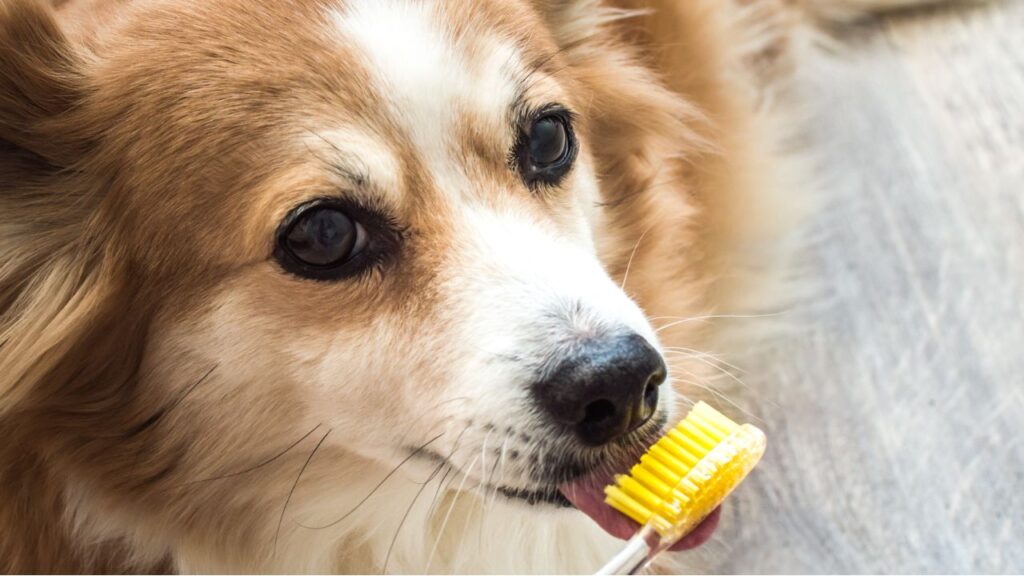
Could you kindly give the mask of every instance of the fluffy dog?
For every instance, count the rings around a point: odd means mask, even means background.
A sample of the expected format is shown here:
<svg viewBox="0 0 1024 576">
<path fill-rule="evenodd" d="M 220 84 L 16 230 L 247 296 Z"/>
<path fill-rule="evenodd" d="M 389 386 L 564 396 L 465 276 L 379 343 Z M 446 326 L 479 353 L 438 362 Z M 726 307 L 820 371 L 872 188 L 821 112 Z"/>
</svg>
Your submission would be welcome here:
<svg viewBox="0 0 1024 576">
<path fill-rule="evenodd" d="M 775 249 L 801 205 L 800 170 L 781 145 L 789 118 L 779 106 L 808 15 L 880 2 L 792 2 L 769 0 L 73 0 L 53 7 L 32 0 L 0 0 L 0 438 L 0 569 L 22 572 L 335 572 L 582 572 L 597 568 L 633 528 L 600 505 L 600 484 L 630 461 L 696 393 L 711 369 L 701 352 L 716 335 L 708 317 L 746 310 L 773 291 L 769 276 L 783 258 Z M 713 531 L 714 516 L 680 546 L 697 545 Z"/>
</svg>

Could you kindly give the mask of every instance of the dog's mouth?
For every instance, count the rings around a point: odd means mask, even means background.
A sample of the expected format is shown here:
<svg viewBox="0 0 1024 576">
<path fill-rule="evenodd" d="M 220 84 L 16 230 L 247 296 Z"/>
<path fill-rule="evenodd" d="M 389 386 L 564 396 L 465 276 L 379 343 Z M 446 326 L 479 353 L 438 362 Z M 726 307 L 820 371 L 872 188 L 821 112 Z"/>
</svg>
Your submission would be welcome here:
<svg viewBox="0 0 1024 576">
<path fill-rule="evenodd" d="M 503 486 L 499 486 L 494 489 L 503 496 L 511 500 L 519 501 L 529 505 L 549 505 L 561 508 L 571 508 L 575 506 L 570 499 L 569 500 L 559 488 L 554 486 L 540 489 L 525 489 Z"/>
<path fill-rule="evenodd" d="M 604 502 L 604 487 L 612 482 L 613 474 L 602 470 L 561 485 L 558 488 L 564 499 L 589 517 L 609 534 L 622 539 L 628 539 L 634 535 L 640 526 L 635 522 L 612 508 Z M 690 533 L 670 548 L 675 551 L 690 549 L 698 546 L 710 539 L 719 521 L 720 509 L 716 509 Z"/>
<path fill-rule="evenodd" d="M 611 483 L 614 475 L 601 466 L 601 469 L 562 484 L 539 489 L 524 489 L 501 486 L 490 488 L 508 499 L 531 505 L 546 505 L 562 508 L 576 508 L 589 517 L 609 534 L 621 539 L 628 539 L 634 535 L 639 527 L 637 523 L 613 509 L 604 502 L 604 487 Z M 670 548 L 675 551 L 691 549 L 703 544 L 713 535 L 720 517 L 720 509 L 716 509 L 688 535 Z"/>
<path fill-rule="evenodd" d="M 576 461 L 570 461 L 548 468 L 543 476 L 567 479 L 561 482 L 537 478 L 537 484 L 528 488 L 482 483 L 477 487 L 485 494 L 497 494 L 511 501 L 528 505 L 561 508 L 575 508 L 584 513 L 609 534 L 625 540 L 633 536 L 640 527 L 636 522 L 615 510 L 604 502 L 604 487 L 613 482 L 615 471 L 624 472 L 636 461 L 646 448 L 659 437 L 665 422 L 663 417 L 644 430 L 638 430 L 636 436 L 620 447 L 619 453 L 614 457 L 603 457 L 586 465 Z M 695 548 L 710 539 L 719 522 L 720 510 L 716 509 L 688 535 L 671 547 L 675 551 Z M 455 467 L 447 458 L 429 450 L 423 450 L 420 454 L 434 460 Z"/>
</svg>

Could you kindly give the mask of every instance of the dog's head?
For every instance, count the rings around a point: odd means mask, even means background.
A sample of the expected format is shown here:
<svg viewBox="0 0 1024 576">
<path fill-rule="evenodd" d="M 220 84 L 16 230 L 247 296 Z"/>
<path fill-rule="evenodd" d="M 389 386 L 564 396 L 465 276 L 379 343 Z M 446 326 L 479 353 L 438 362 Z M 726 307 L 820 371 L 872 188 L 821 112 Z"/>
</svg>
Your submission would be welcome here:
<svg viewBox="0 0 1024 576">
<path fill-rule="evenodd" d="M 267 2 L 220 0 L 129 8 L 120 25 L 76 33 L 86 48 L 73 48 L 43 12 L 24 2 L 4 3 L 5 34 L 33 35 L 39 54 L 16 54 L 5 44 L 2 119 L 5 172 L 23 182 L 2 202 L 40 226 L 30 232 L 4 214 L 4 250 L 15 257 L 4 283 L 5 334 L 34 328 L 3 359 L 12 371 L 4 402 L 12 412 L 50 415 L 39 433 L 62 458 L 76 458 L 85 484 L 111 502 L 124 499 L 179 525 L 201 523 L 204 509 L 276 517 L 301 468 L 308 483 L 296 498 L 317 503 L 318 493 L 382 479 L 388 470 L 443 472 L 451 488 L 478 489 L 503 500 L 551 508 L 567 505 L 564 488 L 591 474 L 617 468 L 665 423 L 674 399 L 655 331 L 622 286 L 652 210 L 665 209 L 643 196 L 664 168 L 651 161 L 679 131 L 681 107 L 607 35 L 606 24 L 619 13 L 588 10 L 590 3 L 355 1 Z M 341 516 L 366 490 L 345 491 L 319 518 Z M 39 326 L 19 326 L 18 313 L 53 308 Z M 28 358 L 41 337 L 56 341 L 32 362 Z M 672 207 L 682 227 L 688 204 L 680 197 Z M 316 515 L 285 520 L 318 523 Z"/>
</svg>

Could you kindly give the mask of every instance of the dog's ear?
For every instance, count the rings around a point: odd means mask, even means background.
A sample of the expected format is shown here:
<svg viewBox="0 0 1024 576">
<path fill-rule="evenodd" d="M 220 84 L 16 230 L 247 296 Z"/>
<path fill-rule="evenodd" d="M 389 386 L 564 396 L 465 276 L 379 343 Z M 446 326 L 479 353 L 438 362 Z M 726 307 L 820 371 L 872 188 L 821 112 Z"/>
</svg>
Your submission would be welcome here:
<svg viewBox="0 0 1024 576">
<path fill-rule="evenodd" d="M 110 274 L 102 264 L 97 245 L 89 249 L 85 229 L 95 210 L 86 185 L 73 166 L 83 157 L 82 141 L 75 136 L 73 113 L 80 104 L 86 88 L 80 59 L 58 25 L 49 7 L 36 0 L 0 0 L 0 415 L 11 409 L 40 381 L 48 376 L 88 323 L 86 318 L 109 289 Z"/>
<path fill-rule="evenodd" d="M 533 4 L 547 24 L 557 44 L 565 51 L 583 44 L 600 36 L 608 25 L 616 21 L 627 19 L 643 14 L 644 10 L 633 10 L 610 6 L 602 0 L 533 0 Z"/>
<path fill-rule="evenodd" d="M 664 157 L 666 152 L 675 158 L 690 150 L 701 150 L 707 146 L 694 127 L 703 121 L 701 113 L 680 94 L 669 89 L 650 67 L 650 56 L 641 49 L 645 21 L 653 12 L 645 6 L 651 2 L 626 0 L 613 6 L 602 0 L 534 0 L 534 4 L 558 46 L 559 64 L 572 68 L 586 93 L 584 100 L 588 103 L 588 115 L 594 119 L 591 134 L 594 150 L 607 175 L 603 182 L 606 204 L 619 206 L 623 193 L 634 197 L 654 183 L 659 171 L 675 170 Z"/>
<path fill-rule="evenodd" d="M 16 151 L 57 166 L 65 166 L 74 159 L 68 135 L 61 134 L 59 128 L 60 119 L 77 104 L 84 93 L 85 83 L 80 59 L 60 29 L 49 7 L 36 0 L 0 0 L 0 138 L 6 155 Z"/>
</svg>

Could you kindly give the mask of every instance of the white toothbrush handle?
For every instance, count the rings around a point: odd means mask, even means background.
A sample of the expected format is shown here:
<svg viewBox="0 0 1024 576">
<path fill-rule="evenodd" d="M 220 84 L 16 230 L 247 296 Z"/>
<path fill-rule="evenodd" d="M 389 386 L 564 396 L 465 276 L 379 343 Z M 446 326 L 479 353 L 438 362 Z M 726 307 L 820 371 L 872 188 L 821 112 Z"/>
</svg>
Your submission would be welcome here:
<svg viewBox="0 0 1024 576">
<path fill-rule="evenodd" d="M 643 527 L 626 543 L 625 547 L 594 574 L 602 575 L 625 574 L 636 574 L 640 572 L 661 552 L 671 546 L 673 542 L 665 542 L 654 528 L 649 524 Z"/>
</svg>

